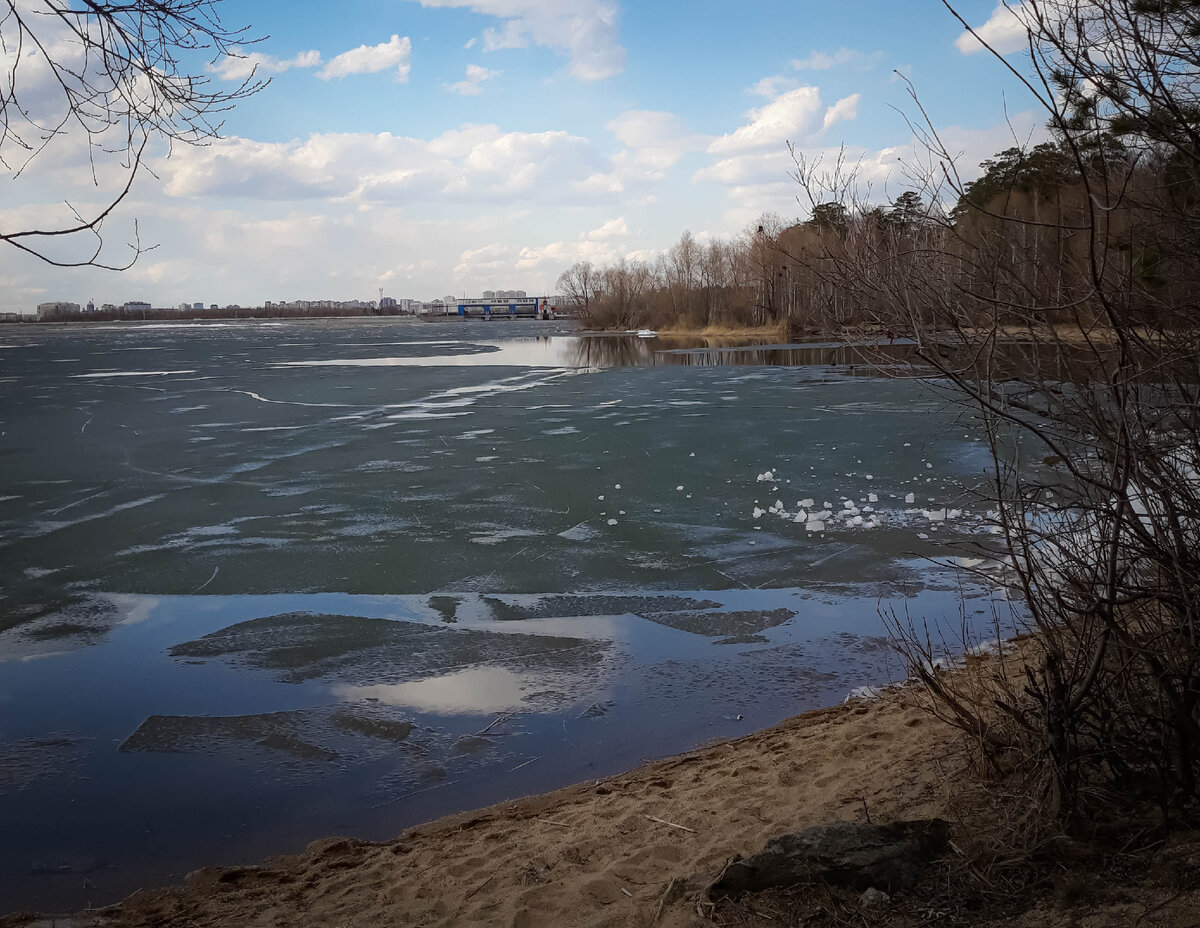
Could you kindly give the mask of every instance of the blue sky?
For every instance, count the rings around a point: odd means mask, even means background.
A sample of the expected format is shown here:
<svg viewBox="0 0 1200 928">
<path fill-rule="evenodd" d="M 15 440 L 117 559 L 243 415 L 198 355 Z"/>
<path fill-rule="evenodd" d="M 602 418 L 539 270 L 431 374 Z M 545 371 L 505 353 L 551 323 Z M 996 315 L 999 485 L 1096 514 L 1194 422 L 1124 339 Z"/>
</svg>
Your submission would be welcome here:
<svg viewBox="0 0 1200 928">
<path fill-rule="evenodd" d="M 879 199 L 891 199 L 905 187 L 903 164 L 913 153 L 905 118 L 919 115 L 896 71 L 906 76 L 969 174 L 978 161 L 1013 142 L 1037 132 L 1044 115 L 999 63 L 976 48 L 941 2 L 774 0 L 351 0 L 339 3 L 220 0 L 226 25 L 248 23 L 267 38 L 238 57 L 204 65 L 215 82 L 233 82 L 255 61 L 272 85 L 228 114 L 221 140 L 207 147 L 160 152 L 105 231 L 109 253 L 118 257 L 134 232 L 155 247 L 126 272 L 51 269 L 10 249 L 0 257 L 5 284 L 0 310 L 27 311 L 43 300 L 261 305 L 264 300 L 375 298 L 380 287 L 390 296 L 424 298 L 505 287 L 545 293 L 573 260 L 653 259 L 686 229 L 699 237 L 737 235 L 766 211 L 788 220 L 803 218 L 786 143 L 815 158 L 845 146 Z M 98 201 L 80 146 L 65 141 L 10 183 L 0 218 L 8 229 L 53 217 L 65 198 L 81 206 Z M 990 0 L 963 0 L 955 8 L 1021 65 L 1023 35 L 1015 15 Z"/>
</svg>

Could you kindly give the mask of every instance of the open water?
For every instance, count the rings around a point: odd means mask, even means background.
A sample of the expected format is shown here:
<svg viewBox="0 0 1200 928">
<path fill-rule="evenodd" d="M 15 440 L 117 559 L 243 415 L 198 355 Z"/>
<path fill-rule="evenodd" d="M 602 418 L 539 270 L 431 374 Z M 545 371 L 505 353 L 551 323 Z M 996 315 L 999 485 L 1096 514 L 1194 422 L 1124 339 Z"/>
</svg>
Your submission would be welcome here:
<svg viewBox="0 0 1200 928">
<path fill-rule="evenodd" d="M 836 346 L 711 347 L 661 339 L 580 336 L 567 324 L 354 319 L 173 325 L 11 326 L 0 334 L 0 911 L 95 906 L 206 864 L 250 862 L 335 832 L 380 840 L 442 814 L 605 775 L 718 738 L 736 736 L 904 675 L 887 646 L 882 611 L 985 637 L 1007 607 L 953 560 L 990 536 L 975 494 L 989 463 L 970 418 L 938 391 L 910 376 L 879 377 Z"/>
</svg>

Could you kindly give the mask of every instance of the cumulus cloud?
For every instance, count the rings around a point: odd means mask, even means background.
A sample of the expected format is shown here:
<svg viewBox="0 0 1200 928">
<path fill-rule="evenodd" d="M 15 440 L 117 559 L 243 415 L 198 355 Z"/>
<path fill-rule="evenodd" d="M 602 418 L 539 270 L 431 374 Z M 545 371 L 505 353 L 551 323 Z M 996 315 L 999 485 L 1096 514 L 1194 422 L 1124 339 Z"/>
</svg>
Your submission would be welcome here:
<svg viewBox="0 0 1200 928">
<path fill-rule="evenodd" d="M 339 79 L 353 74 L 376 73 L 395 68 L 397 82 L 407 82 L 411 66 L 411 39 L 394 34 L 388 42 L 373 46 L 363 45 L 340 54 L 328 62 L 316 75 L 323 80 Z"/>
<path fill-rule="evenodd" d="M 618 217 L 608 221 L 598 228 L 586 234 L 585 238 L 595 241 L 600 241 L 627 236 L 629 232 L 628 226 L 624 217 Z"/>
<path fill-rule="evenodd" d="M 278 74 L 293 68 L 316 68 L 321 62 L 321 54 L 315 50 L 303 51 L 292 58 L 282 60 L 268 54 L 257 52 L 248 52 L 237 46 L 230 48 L 229 52 L 213 64 L 208 65 L 209 70 L 223 80 L 244 81 L 254 73 L 263 74 Z"/>
<path fill-rule="evenodd" d="M 819 88 L 806 85 L 787 92 L 760 108 L 751 109 L 746 115 L 749 121 L 744 125 L 712 142 L 707 148 L 711 154 L 721 154 L 772 147 L 782 148 L 786 142 L 811 132 L 817 124 L 821 108 Z"/>
<path fill-rule="evenodd" d="M 797 85 L 797 81 L 784 75 L 775 75 L 762 78 L 750 88 L 747 92 L 773 99 L 788 90 L 794 89 Z"/>
<path fill-rule="evenodd" d="M 559 241 L 536 247 L 520 248 L 513 266 L 514 270 L 525 272 L 548 268 L 562 269 L 578 261 L 589 261 L 600 265 L 612 263 L 624 255 L 626 250 L 622 244 L 629 234 L 628 226 L 623 216 L 605 222 L 602 226 L 582 234 L 575 241 Z"/>
<path fill-rule="evenodd" d="M 233 136 L 203 148 L 184 148 L 155 166 L 168 195 L 179 197 L 225 196 L 263 200 L 348 199 L 367 204 L 425 200 L 510 203 L 525 200 L 560 202 L 577 192 L 576 182 L 598 172 L 604 162 L 587 140 L 563 131 L 504 132 L 494 125 L 464 127 L 427 140 L 382 133 L 316 133 L 303 142 L 262 142 Z"/>
<path fill-rule="evenodd" d="M 981 42 L 985 42 L 999 53 L 1005 54 L 1026 48 L 1028 44 L 1028 30 L 1024 20 L 1029 14 L 1023 2 L 1010 6 L 1000 1 L 986 22 L 974 30 L 975 34 L 965 31 L 959 35 L 955 42 L 956 47 L 962 54 L 972 54 L 985 50 Z"/>
<path fill-rule="evenodd" d="M 788 152 L 768 150 L 734 155 L 717 161 L 693 175 L 696 182 L 711 183 L 725 187 L 731 206 L 725 217 L 734 228 L 767 210 L 786 215 L 796 213 L 798 188 L 791 175 L 796 168 Z M 837 148 L 811 141 L 797 149 L 808 164 L 833 164 L 841 160 L 854 169 L 857 183 L 856 195 L 868 202 L 890 202 L 908 185 L 910 172 L 927 173 L 929 153 L 911 142 L 875 149 L 851 146 Z M 998 151 L 1016 144 L 1030 145 L 1046 139 L 1048 133 L 1031 112 L 1013 115 L 1010 122 L 980 130 L 947 125 L 937 132 L 954 160 L 957 172 L 963 181 L 969 181 L 980 175 L 979 163 Z M 827 111 L 827 119 L 841 107 L 845 110 L 851 108 L 847 98 Z"/>
<path fill-rule="evenodd" d="M 625 145 L 625 150 L 617 155 L 614 162 L 618 170 L 627 173 L 637 173 L 650 178 L 660 178 L 667 169 L 672 167 L 687 153 L 704 149 L 712 141 L 709 137 L 695 133 L 681 117 L 674 113 L 659 111 L 635 111 L 624 112 L 605 126 Z"/>
<path fill-rule="evenodd" d="M 624 69 L 626 54 L 619 42 L 617 4 L 611 0 L 415 0 L 425 7 L 467 9 L 478 14 L 496 17 L 504 21 L 500 29 L 488 28 L 483 35 L 485 50 L 525 47 L 530 44 L 559 50 L 569 56 L 571 73 L 580 80 L 593 81 L 613 76 Z"/>
<path fill-rule="evenodd" d="M 499 75 L 501 71 L 491 70 L 472 64 L 466 67 L 465 78 L 461 81 L 444 84 L 443 87 L 450 92 L 465 96 L 473 96 L 481 94 L 481 83 Z"/>
<path fill-rule="evenodd" d="M 862 95 L 857 93 L 838 101 L 826 111 L 822 125 L 822 131 L 826 131 L 837 122 L 846 121 L 851 121 L 857 118 L 857 107 Z"/>
</svg>

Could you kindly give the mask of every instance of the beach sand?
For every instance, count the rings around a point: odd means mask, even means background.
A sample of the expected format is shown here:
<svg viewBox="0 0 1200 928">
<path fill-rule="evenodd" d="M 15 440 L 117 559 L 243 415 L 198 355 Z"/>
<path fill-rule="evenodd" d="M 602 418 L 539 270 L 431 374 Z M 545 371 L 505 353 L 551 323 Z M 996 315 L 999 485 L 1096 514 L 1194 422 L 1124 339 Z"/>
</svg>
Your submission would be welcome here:
<svg viewBox="0 0 1200 928">
<path fill-rule="evenodd" d="M 485 925 L 602 928 L 714 925 L 696 912 L 695 895 L 732 855 L 756 853 L 772 835 L 832 821 L 885 821 L 947 815 L 951 785 L 968 775 L 967 753 L 952 729 L 915 705 L 911 691 L 899 690 L 879 698 L 808 713 L 761 732 L 649 764 L 633 772 L 441 820 L 409 830 L 392 842 L 374 843 L 335 838 L 315 842 L 299 855 L 272 859 L 257 867 L 207 868 L 190 874 L 183 886 L 139 891 L 115 906 L 65 919 L 0 917 L 0 926 L 31 925 L 60 928 L 93 926 L 197 928 L 439 926 Z M 1197 924 L 1195 886 L 1191 892 L 1155 891 L 1132 903 L 1095 905 L 1086 918 L 1036 906 L 1017 918 L 993 923 L 1028 928 L 1066 924 L 1127 927 L 1149 910 L 1144 926 Z M 779 919 L 751 917 L 717 924 L 780 925 Z M 888 922 L 891 916 L 860 913 L 854 924 Z"/>
<path fill-rule="evenodd" d="M 939 812 L 947 771 L 936 760 L 950 753 L 951 731 L 924 712 L 891 696 L 802 715 L 768 730 L 647 765 L 631 773 L 448 818 L 409 830 L 392 842 L 377 844 L 345 839 L 317 841 L 299 855 L 272 859 L 260 867 L 209 868 L 190 874 L 184 886 L 136 893 L 122 903 L 96 913 L 102 923 L 123 926 L 410 926 L 501 925 L 530 926 L 649 926 L 670 881 L 720 869 L 729 855 L 759 851 L 769 836 L 827 821 L 922 817 Z M 693 925 L 696 911 L 683 903 L 665 907 L 657 925 Z"/>
</svg>

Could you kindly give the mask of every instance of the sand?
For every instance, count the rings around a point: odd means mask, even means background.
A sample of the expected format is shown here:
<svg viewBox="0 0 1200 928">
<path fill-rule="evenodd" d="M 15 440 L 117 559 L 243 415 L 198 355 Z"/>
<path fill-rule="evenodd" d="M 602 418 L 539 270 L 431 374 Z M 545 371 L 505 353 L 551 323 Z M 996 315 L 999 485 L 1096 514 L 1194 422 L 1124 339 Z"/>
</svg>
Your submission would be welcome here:
<svg viewBox="0 0 1200 928">
<path fill-rule="evenodd" d="M 715 921 L 700 917 L 694 904 L 697 893 L 732 855 L 757 852 L 772 835 L 839 820 L 884 822 L 949 814 L 952 790 L 969 776 L 967 753 L 956 732 L 915 705 L 916 692 L 902 688 L 876 699 L 808 713 L 756 734 L 646 765 L 634 772 L 439 820 L 383 844 L 336 838 L 315 842 L 299 855 L 271 859 L 259 867 L 209 868 L 191 873 L 183 886 L 141 891 L 106 909 L 66 917 L 0 916 L 0 928 L 152 928 L 265 928 L 490 925 L 601 928 L 795 924 L 795 920 L 757 914 L 763 899 Z M 1081 898 L 1065 908 L 1052 895 L 1029 900 L 1020 913 L 1002 919 L 977 911 L 968 923 L 989 928 L 1052 928 L 1063 924 L 1091 928 L 1193 928 L 1200 925 L 1200 838 L 1192 836 L 1156 855 L 1158 878 L 1106 885 L 1107 875 L 1084 873 Z M 853 924 L 905 926 L 964 923 L 919 907 L 914 919 L 897 910 L 851 912 Z"/>
<path fill-rule="evenodd" d="M 184 886 L 137 893 L 118 905 L 70 920 L 72 925 L 170 926 L 451 926 L 475 924 L 529 926 L 650 926 L 670 881 L 718 871 L 731 854 L 756 852 L 774 834 L 828 821 L 924 817 L 941 811 L 945 784 L 958 763 L 950 729 L 895 694 L 874 702 L 861 702 L 803 715 L 763 732 L 644 766 L 631 773 L 438 821 L 409 831 L 383 845 L 339 838 L 316 842 L 299 855 L 272 859 L 259 868 L 209 868 L 190 874 Z M 666 927 L 696 924 L 696 910 L 681 900 L 664 907 L 657 924 Z"/>
</svg>

